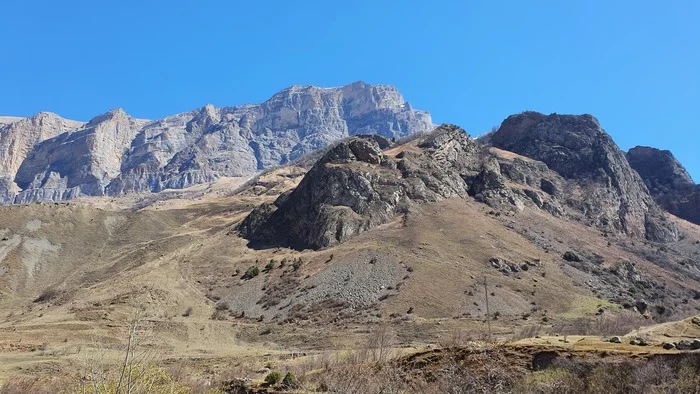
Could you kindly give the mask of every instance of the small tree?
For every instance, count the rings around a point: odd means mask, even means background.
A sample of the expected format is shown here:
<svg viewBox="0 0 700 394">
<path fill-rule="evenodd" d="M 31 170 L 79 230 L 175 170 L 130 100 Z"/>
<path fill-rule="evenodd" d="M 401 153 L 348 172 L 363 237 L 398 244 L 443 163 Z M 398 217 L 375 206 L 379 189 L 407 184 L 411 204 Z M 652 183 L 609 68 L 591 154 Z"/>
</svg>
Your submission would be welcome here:
<svg viewBox="0 0 700 394">
<path fill-rule="evenodd" d="M 296 388 L 297 386 L 297 382 L 296 378 L 294 374 L 290 372 L 287 372 L 282 381 L 282 385 L 286 388 Z"/>
<path fill-rule="evenodd" d="M 278 384 L 282 379 L 282 377 L 280 373 L 276 371 L 272 371 L 264 379 L 265 383 L 271 386 Z"/>
<path fill-rule="evenodd" d="M 258 267 L 254 266 L 252 266 L 248 268 L 242 278 L 243 279 L 249 279 L 253 278 L 259 274 L 259 270 Z"/>
<path fill-rule="evenodd" d="M 294 271 L 296 271 L 300 268 L 303 263 L 303 261 L 301 257 L 300 257 L 294 261 L 292 265 Z"/>
<path fill-rule="evenodd" d="M 263 272 L 267 273 L 274 269 L 275 264 L 275 260 L 273 259 L 271 259 L 269 263 L 264 267 Z"/>
</svg>

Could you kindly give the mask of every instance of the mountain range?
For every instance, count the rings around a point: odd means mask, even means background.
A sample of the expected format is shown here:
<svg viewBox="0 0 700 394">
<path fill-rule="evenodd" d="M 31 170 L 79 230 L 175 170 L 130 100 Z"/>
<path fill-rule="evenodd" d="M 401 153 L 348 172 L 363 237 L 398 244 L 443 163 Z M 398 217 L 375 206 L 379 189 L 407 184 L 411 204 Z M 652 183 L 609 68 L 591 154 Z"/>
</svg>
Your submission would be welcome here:
<svg viewBox="0 0 700 394">
<path fill-rule="evenodd" d="M 29 118 L 0 117 L 0 203 L 26 203 L 36 201 L 61 201 L 81 196 L 116 196 L 136 192 L 157 192 L 167 189 L 178 189 L 227 177 L 248 176 L 262 170 L 287 163 L 348 136 L 359 134 L 376 134 L 392 138 L 427 132 L 433 127 L 429 113 L 412 109 L 395 87 L 358 82 L 337 88 L 319 88 L 311 86 L 293 86 L 278 93 L 262 104 L 219 108 L 207 105 L 197 110 L 177 114 L 155 121 L 136 119 L 119 108 L 98 116 L 86 123 L 64 119 L 52 113 L 41 113 Z"/>
<path fill-rule="evenodd" d="M 476 139 L 454 124 L 433 125 L 429 113 L 413 109 L 394 87 L 356 83 L 337 88 L 291 86 L 260 105 L 218 108 L 211 106 L 153 121 L 135 118 L 116 109 L 83 124 L 45 112 L 29 118 L 0 117 L 0 379 L 17 376 L 51 385 L 41 392 L 56 392 L 60 379 L 70 388 L 85 382 L 86 363 L 94 356 L 112 372 L 124 357 L 134 323 L 142 326 L 144 345 L 167 367 L 156 375 L 200 376 L 209 388 L 237 381 L 251 390 L 225 392 L 271 392 L 262 380 L 275 368 L 294 372 L 308 392 L 350 392 L 336 379 L 347 378 L 352 385 L 366 378 L 340 369 L 344 363 L 379 366 L 361 355 L 376 347 L 401 351 L 409 368 L 397 377 L 383 375 L 376 380 L 410 382 L 440 366 L 452 380 L 451 363 L 462 358 L 465 344 L 502 358 L 504 368 L 518 364 L 522 374 L 537 374 L 544 364 L 579 358 L 597 363 L 636 362 L 651 356 L 692 356 L 694 346 L 700 351 L 700 275 L 700 188 L 670 152 L 642 146 L 623 152 L 593 115 L 545 114 L 529 111 L 507 116 L 495 130 Z M 508 342 L 496 354 L 479 339 Z M 359 388 L 355 392 L 386 392 Z"/>
<path fill-rule="evenodd" d="M 116 196 L 138 193 L 159 192 L 166 189 L 181 189 L 227 177 L 248 177 L 260 171 L 286 164 L 350 136 L 365 134 L 382 136 L 391 139 L 426 133 L 434 128 L 429 112 L 413 109 L 394 86 L 356 83 L 336 88 L 322 88 L 311 86 L 293 86 L 281 91 L 262 104 L 217 108 L 211 105 L 154 121 L 134 118 L 121 109 L 112 110 L 85 123 L 64 119 L 53 113 L 43 112 L 28 118 L 0 117 L 0 204 L 62 201 L 82 196 Z M 577 151 L 582 141 L 568 140 L 569 145 L 555 145 L 558 152 L 541 150 L 542 141 L 529 132 L 514 140 L 507 130 L 515 118 L 511 117 L 504 122 L 494 141 L 506 150 L 513 150 L 516 143 L 522 146 L 518 153 L 535 158 L 549 157 L 548 165 L 563 175 L 573 176 L 589 170 L 591 161 L 612 160 L 602 171 L 612 175 L 622 204 L 639 217 L 649 197 L 637 185 L 630 189 L 630 185 L 638 181 L 621 162 L 626 158 L 634 172 L 640 174 L 647 189 L 662 208 L 693 223 L 700 224 L 700 189 L 670 152 L 648 147 L 635 147 L 622 156 L 617 151 L 582 162 Z M 572 133 L 553 133 L 567 117 L 560 117 L 555 123 L 546 126 L 554 139 L 571 138 Z M 491 144 L 494 132 L 479 138 L 482 143 Z M 624 172 L 621 179 L 614 179 L 619 168 Z M 644 232 L 638 219 L 636 232 Z M 610 140 L 609 136 L 603 132 L 601 138 Z M 617 217 L 617 226 L 623 225 Z"/>
</svg>

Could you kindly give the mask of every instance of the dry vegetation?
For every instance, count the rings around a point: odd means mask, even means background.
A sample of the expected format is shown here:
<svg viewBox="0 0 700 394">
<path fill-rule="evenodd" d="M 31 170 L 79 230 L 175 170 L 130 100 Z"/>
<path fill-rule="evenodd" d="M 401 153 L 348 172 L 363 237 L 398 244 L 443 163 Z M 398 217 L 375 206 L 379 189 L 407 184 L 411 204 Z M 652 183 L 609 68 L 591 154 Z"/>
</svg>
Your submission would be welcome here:
<svg viewBox="0 0 700 394">
<path fill-rule="evenodd" d="M 297 183 L 303 168 L 265 173 L 237 190 L 150 203 L 145 197 L 136 208 L 123 209 L 119 201 L 99 207 L 77 203 L 0 207 L 0 380 L 3 393 L 27 392 L 113 393 L 124 392 L 205 392 L 217 389 L 232 391 L 242 385 L 264 389 L 267 374 L 280 372 L 274 390 L 374 393 L 405 392 L 443 393 L 482 392 L 595 392 L 623 381 L 640 392 L 679 392 L 697 383 L 686 359 L 646 357 L 669 353 L 659 346 L 664 341 L 700 337 L 698 329 L 687 321 L 655 326 L 662 318 L 678 320 L 697 313 L 696 280 L 667 271 L 680 260 L 680 252 L 694 254 L 700 235 L 697 226 L 681 223 L 686 239 L 664 251 L 657 248 L 648 261 L 639 251 L 646 246 L 623 237 L 602 234 L 575 221 L 563 221 L 527 208 L 516 216 L 496 215 L 485 205 L 458 199 L 422 206 L 389 223 L 328 250 L 302 252 L 282 248 L 252 249 L 231 230 L 254 206 L 274 198 Z M 594 269 L 614 279 L 612 271 L 620 261 L 633 261 L 644 279 L 658 283 L 658 301 L 677 314 L 645 315 L 611 301 Z M 493 340 L 518 346 L 580 353 L 568 364 L 561 360 L 540 371 L 531 370 L 532 351 L 484 344 L 490 323 Z M 601 341 L 612 335 L 647 338 L 653 345 L 644 348 Z M 561 259 L 566 250 L 597 259 L 577 265 Z M 505 274 L 490 263 L 492 257 L 525 268 Z M 129 326 L 137 309 L 142 309 L 140 328 L 131 333 Z M 627 292 L 633 287 L 625 283 L 615 290 Z M 250 267 L 257 267 L 257 275 L 244 275 Z M 289 371 L 295 384 L 282 382 Z M 143 334 L 135 347 L 128 342 Z"/>
</svg>

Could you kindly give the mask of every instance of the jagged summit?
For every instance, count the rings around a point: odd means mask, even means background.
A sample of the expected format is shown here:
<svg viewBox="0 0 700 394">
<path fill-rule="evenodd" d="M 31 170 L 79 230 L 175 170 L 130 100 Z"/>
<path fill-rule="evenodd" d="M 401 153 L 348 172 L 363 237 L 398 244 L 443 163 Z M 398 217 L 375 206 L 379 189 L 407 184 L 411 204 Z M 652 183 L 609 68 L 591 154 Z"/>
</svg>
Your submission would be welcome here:
<svg viewBox="0 0 700 394">
<path fill-rule="evenodd" d="M 685 168 L 674 156 L 669 150 L 661 150 L 656 148 L 643 146 L 636 146 L 628 151 L 626 156 L 632 168 L 636 170 L 645 181 L 653 194 L 658 189 L 670 186 L 686 186 L 695 184 L 692 178 Z"/>
<path fill-rule="evenodd" d="M 637 171 L 660 206 L 677 216 L 700 225 L 700 186 L 695 184 L 688 172 L 670 151 L 648 147 L 638 146 L 629 150 L 626 156 L 632 168 Z"/>
<path fill-rule="evenodd" d="M 6 124 L 0 124 L 0 203 L 13 202 L 16 194 L 20 191 L 15 182 L 15 175 L 23 162 L 35 146 L 41 142 L 56 137 L 62 133 L 74 130 L 85 124 L 83 123 L 62 118 L 51 112 L 41 112 L 31 117 L 18 119 Z"/>
<path fill-rule="evenodd" d="M 198 109 L 152 121 L 133 118 L 122 109 L 115 109 L 94 118 L 86 124 L 64 120 L 54 114 L 43 113 L 36 116 L 0 125 L 0 150 L 13 150 L 0 157 L 0 179 L 0 202 L 58 201 L 84 195 L 120 195 L 133 192 L 157 192 L 167 188 L 183 188 L 225 177 L 241 177 L 288 162 L 346 137 L 357 134 L 377 134 L 392 138 L 427 132 L 433 127 L 429 113 L 404 105 L 404 99 L 395 88 L 385 85 L 353 84 L 337 88 L 291 87 L 280 92 L 261 104 L 218 108 L 210 104 Z M 22 138 L 21 148 L 17 149 L 17 142 L 12 145 L 13 138 Z"/>
<path fill-rule="evenodd" d="M 660 211 L 639 175 L 631 168 L 624 154 L 592 115 L 546 115 L 534 112 L 526 112 L 508 117 L 489 139 L 493 146 L 541 161 L 566 179 L 580 182 L 571 192 L 583 192 L 586 215 L 597 226 L 606 227 L 612 231 L 623 231 L 632 235 L 642 235 L 652 241 L 665 241 L 677 239 L 677 230 L 664 220 Z"/>
<path fill-rule="evenodd" d="M 84 127 L 92 127 L 100 123 L 111 120 L 115 119 L 119 119 L 132 118 L 124 109 L 120 108 L 115 108 L 97 116 L 90 120 Z"/>
</svg>

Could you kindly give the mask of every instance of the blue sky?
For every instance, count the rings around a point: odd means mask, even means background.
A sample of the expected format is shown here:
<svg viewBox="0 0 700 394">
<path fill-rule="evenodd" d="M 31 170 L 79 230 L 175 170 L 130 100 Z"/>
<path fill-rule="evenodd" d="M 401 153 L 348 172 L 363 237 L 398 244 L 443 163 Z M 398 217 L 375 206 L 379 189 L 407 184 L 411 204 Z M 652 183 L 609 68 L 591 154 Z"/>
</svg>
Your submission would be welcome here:
<svg viewBox="0 0 700 394">
<path fill-rule="evenodd" d="M 380 1 L 236 1 L 226 0 L 178 1 L 10 0 L 0 3 L 0 114 L 26 116 L 48 110 L 69 118 L 84 120 L 118 106 L 137 117 L 156 118 L 213 103 L 218 106 L 260 102 L 293 83 L 335 86 L 357 81 L 394 84 L 415 107 L 431 111 L 435 122 L 456 123 L 476 135 L 500 123 L 507 115 L 529 109 L 547 113 L 592 113 L 623 149 L 639 144 L 671 149 L 700 182 L 700 121 L 700 2 L 695 0 L 653 1 L 514 1 Z"/>
</svg>

